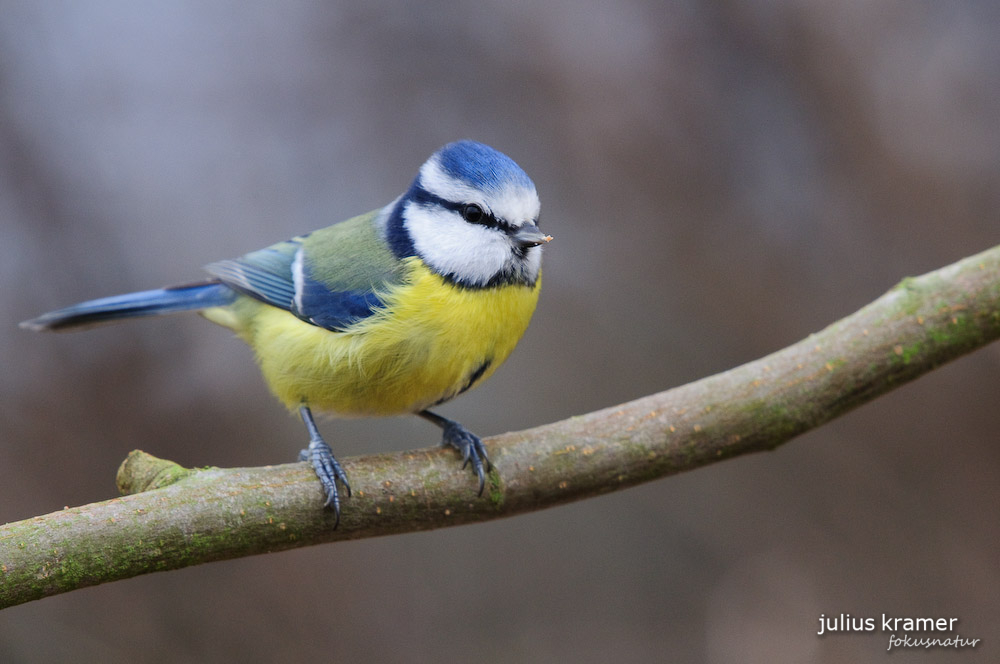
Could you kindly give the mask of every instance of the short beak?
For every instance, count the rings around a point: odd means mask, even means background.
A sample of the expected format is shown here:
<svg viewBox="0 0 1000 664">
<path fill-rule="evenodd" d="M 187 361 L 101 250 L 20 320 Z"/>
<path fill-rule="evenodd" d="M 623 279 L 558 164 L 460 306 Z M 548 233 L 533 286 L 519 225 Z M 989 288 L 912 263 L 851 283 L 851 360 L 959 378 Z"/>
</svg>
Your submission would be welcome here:
<svg viewBox="0 0 1000 664">
<path fill-rule="evenodd" d="M 552 240 L 552 237 L 541 232 L 537 226 L 532 223 L 528 223 L 517 230 L 512 236 L 515 242 L 522 248 L 527 248 L 537 246 Z"/>
</svg>

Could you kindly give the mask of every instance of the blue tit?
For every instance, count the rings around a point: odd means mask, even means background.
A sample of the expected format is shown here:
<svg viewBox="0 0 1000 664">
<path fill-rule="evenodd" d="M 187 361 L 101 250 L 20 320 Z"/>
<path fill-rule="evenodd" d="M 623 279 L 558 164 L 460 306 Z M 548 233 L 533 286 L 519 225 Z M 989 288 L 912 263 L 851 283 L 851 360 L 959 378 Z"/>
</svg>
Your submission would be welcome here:
<svg viewBox="0 0 1000 664">
<path fill-rule="evenodd" d="M 456 448 L 477 475 L 480 496 L 491 464 L 481 440 L 462 425 L 428 410 L 484 382 L 510 354 L 527 327 L 540 294 L 542 245 L 552 239 L 538 229 L 540 203 L 533 182 L 512 159 L 484 144 L 466 140 L 445 145 L 425 162 L 408 190 L 385 207 L 237 258 L 207 265 L 209 280 L 193 284 L 103 298 L 69 306 L 20 324 L 31 330 L 67 330 L 123 319 L 195 310 L 209 320 L 230 329 L 251 346 L 269 389 L 292 411 L 298 411 L 308 431 L 309 444 L 299 457 L 311 464 L 340 523 L 339 481 L 350 497 L 348 478 L 317 429 L 312 409 L 343 417 L 415 413 L 443 429 L 443 444 Z"/>
</svg>

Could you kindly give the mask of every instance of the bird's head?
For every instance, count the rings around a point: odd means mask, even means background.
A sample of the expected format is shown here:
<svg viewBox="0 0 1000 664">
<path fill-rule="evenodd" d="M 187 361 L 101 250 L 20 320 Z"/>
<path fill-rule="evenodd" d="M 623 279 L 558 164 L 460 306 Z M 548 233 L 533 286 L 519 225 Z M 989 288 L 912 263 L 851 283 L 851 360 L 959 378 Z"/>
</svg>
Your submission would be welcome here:
<svg viewBox="0 0 1000 664">
<path fill-rule="evenodd" d="M 540 273 L 541 245 L 551 240 L 538 229 L 540 204 L 533 182 L 512 159 L 488 146 L 474 141 L 464 140 L 443 146 L 424 163 L 409 190 L 388 208 L 387 239 L 398 257 L 418 256 L 433 270 L 452 282 L 465 287 L 480 288 L 506 284 L 533 285 Z"/>
</svg>

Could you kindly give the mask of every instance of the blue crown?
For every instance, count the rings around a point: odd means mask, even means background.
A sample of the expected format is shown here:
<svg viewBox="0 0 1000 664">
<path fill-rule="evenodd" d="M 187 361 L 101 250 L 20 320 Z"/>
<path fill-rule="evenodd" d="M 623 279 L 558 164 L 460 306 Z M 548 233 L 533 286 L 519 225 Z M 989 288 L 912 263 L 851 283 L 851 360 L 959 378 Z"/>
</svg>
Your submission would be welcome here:
<svg viewBox="0 0 1000 664">
<path fill-rule="evenodd" d="M 489 191 L 496 191 L 511 185 L 534 189 L 535 185 L 525 172 L 511 159 L 502 153 L 484 144 L 469 140 L 463 140 L 448 144 L 440 149 L 437 153 L 440 165 L 449 175 L 474 187 Z"/>
</svg>

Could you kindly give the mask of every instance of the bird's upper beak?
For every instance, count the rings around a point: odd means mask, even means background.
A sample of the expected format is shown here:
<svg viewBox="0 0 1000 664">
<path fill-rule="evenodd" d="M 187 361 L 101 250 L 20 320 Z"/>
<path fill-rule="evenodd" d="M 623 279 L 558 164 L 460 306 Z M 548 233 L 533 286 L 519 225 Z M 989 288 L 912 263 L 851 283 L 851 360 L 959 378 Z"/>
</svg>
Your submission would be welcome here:
<svg viewBox="0 0 1000 664">
<path fill-rule="evenodd" d="M 533 223 L 528 223 L 517 230 L 512 236 L 515 241 L 520 247 L 527 248 L 540 245 L 551 241 L 552 237 L 541 232 L 539 228 Z"/>
</svg>

